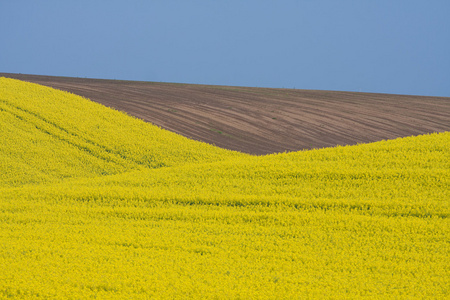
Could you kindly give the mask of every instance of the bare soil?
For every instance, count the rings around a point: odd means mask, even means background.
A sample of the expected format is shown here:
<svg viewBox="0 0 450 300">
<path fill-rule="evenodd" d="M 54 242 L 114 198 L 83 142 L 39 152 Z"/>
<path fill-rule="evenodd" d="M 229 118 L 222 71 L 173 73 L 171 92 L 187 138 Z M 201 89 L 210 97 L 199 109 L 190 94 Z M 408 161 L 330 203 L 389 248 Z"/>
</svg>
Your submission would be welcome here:
<svg viewBox="0 0 450 300">
<path fill-rule="evenodd" d="M 129 81 L 61 77 L 0 73 L 0 77 L 9 77 L 40 84 L 80 95 L 109 107 L 126 112 L 131 115 L 192 139 L 214 144 L 220 147 L 258 155 L 279 152 L 357 144 L 435 132 L 450 131 L 450 98 L 385 94 L 328 91 L 239 87 Z"/>
</svg>

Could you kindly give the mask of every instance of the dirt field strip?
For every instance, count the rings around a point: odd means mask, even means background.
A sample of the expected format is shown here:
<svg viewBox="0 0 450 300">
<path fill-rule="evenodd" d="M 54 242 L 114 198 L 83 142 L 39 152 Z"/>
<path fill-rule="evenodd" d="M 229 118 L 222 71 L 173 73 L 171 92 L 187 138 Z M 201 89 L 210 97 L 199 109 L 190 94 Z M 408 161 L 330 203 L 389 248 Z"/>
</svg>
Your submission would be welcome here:
<svg viewBox="0 0 450 300">
<path fill-rule="evenodd" d="M 199 140 L 225 148 L 253 154 L 261 154 L 373 142 L 382 140 L 434 132 L 450 131 L 450 97 L 411 96 L 386 94 L 285 89 L 238 87 L 129 81 L 93 79 L 0 73 L 0 77 L 14 78 L 48 86 L 77 94 L 109 107 L 116 109 L 192 139 Z"/>
</svg>

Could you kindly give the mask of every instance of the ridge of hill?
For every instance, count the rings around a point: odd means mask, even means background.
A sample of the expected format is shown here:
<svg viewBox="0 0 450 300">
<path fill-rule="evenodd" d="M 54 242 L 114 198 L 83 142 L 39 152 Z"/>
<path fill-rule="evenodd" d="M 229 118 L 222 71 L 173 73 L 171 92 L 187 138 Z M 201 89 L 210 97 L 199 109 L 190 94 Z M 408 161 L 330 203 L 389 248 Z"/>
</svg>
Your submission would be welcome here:
<svg viewBox="0 0 450 300">
<path fill-rule="evenodd" d="M 136 169 L 157 168 L 195 162 L 204 162 L 221 160 L 246 155 L 241 153 L 223 149 L 201 142 L 191 140 L 153 125 L 72 94 L 36 84 L 0 77 L 0 170 L 0 186 L 4 184 L 15 186 L 30 183 L 41 183 L 73 177 L 88 177 L 120 173 Z"/>
<path fill-rule="evenodd" d="M 0 73 L 3 76 L 36 83 L 71 92 L 116 109 L 194 140 L 198 140 L 224 148 L 254 154 L 261 154 L 366 143 L 402 137 L 450 130 L 450 98 L 349 92 L 220 86 L 112 80 Z"/>
</svg>

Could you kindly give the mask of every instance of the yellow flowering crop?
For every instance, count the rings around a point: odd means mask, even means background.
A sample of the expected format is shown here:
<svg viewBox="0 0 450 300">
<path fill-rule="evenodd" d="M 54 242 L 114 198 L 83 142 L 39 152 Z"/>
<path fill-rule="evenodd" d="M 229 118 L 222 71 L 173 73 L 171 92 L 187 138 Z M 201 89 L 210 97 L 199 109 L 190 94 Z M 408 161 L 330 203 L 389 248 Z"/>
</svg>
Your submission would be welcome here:
<svg viewBox="0 0 450 300">
<path fill-rule="evenodd" d="M 385 298 L 448 298 L 450 285 L 449 240 L 450 132 L 439 133 L 359 145 L 259 156 L 252 156 L 193 141 L 71 94 L 29 83 L 0 77 L 0 298 L 69 298 L 164 299 L 215 298 L 222 299 Z"/>
</svg>

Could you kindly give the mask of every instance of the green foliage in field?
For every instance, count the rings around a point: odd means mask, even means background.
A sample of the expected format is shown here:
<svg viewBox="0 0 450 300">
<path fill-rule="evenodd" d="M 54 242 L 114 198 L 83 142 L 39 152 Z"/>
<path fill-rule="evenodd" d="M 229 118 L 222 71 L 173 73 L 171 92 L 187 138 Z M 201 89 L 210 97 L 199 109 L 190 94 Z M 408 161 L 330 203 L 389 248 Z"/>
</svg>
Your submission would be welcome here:
<svg viewBox="0 0 450 300">
<path fill-rule="evenodd" d="M 449 239 L 450 133 L 433 134 L 368 144 L 270 155 L 257 157 L 224 150 L 202 143 L 191 141 L 74 95 L 14 80 L 0 79 L 0 261 L 0 297 L 35 298 L 225 298 L 353 298 L 358 297 L 447 298 L 450 289 Z"/>
</svg>

